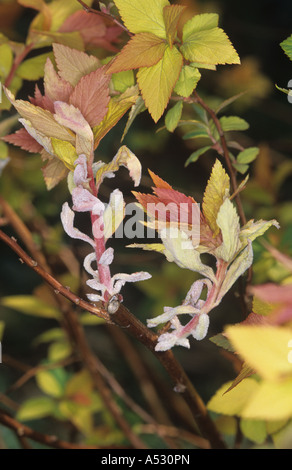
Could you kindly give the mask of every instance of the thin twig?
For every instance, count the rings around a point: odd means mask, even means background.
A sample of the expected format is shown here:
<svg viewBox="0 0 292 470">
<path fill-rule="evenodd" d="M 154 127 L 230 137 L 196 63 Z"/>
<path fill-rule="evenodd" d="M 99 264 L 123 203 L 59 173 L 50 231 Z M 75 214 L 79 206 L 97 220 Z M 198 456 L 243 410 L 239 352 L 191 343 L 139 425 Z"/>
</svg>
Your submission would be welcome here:
<svg viewBox="0 0 292 470">
<path fill-rule="evenodd" d="M 103 17 L 113 22 L 123 30 L 130 36 L 132 36 L 132 33 L 120 22 L 112 15 L 109 13 L 104 12 L 99 10 L 94 9 L 85 4 L 82 0 L 77 0 L 86 12 L 95 14 L 99 16 Z"/>
</svg>

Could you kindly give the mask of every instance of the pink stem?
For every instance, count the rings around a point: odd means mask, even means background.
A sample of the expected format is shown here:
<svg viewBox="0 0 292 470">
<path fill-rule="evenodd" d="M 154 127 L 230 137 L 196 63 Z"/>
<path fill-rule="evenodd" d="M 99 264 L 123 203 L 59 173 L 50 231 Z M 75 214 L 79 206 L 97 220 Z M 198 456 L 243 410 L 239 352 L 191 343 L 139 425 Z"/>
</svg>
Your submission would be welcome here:
<svg viewBox="0 0 292 470">
<path fill-rule="evenodd" d="M 95 249 L 99 278 L 99 282 L 101 283 L 110 289 L 112 286 L 110 267 L 106 265 L 99 264 L 99 260 L 106 249 L 106 245 L 104 236 L 94 237 L 95 243 Z M 98 196 L 98 192 L 95 183 L 94 174 L 93 176 L 92 166 L 88 163 L 88 168 L 89 184 L 93 195 L 96 197 Z M 99 215 L 93 214 L 91 211 L 91 217 L 92 227 L 96 224 L 99 228 L 99 232 L 104 231 L 104 226 Z M 110 300 L 110 295 L 107 290 L 104 295 L 106 301 Z"/>
<path fill-rule="evenodd" d="M 218 298 L 222 284 L 224 280 L 226 273 L 228 263 L 220 259 L 217 261 L 217 265 L 216 278 L 217 282 L 213 284 L 213 285 L 209 292 L 208 296 L 202 309 L 201 308 L 201 313 L 209 313 L 213 308 L 217 306 Z M 195 315 L 184 327 L 180 332 L 179 337 L 188 336 L 191 332 L 196 326 L 199 320 L 199 315 Z"/>
</svg>

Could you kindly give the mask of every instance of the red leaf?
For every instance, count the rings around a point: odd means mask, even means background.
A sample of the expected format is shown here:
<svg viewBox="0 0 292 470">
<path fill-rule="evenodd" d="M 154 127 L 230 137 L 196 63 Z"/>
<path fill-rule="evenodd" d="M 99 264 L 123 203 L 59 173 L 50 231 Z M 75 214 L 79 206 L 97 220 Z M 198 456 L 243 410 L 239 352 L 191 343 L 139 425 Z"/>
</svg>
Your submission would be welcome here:
<svg viewBox="0 0 292 470">
<path fill-rule="evenodd" d="M 110 99 L 109 92 L 109 84 L 111 76 L 105 74 L 105 67 L 101 67 L 87 75 L 83 76 L 79 81 L 70 97 L 69 102 L 79 109 L 91 127 L 97 126 L 102 120 L 106 114 L 108 109 L 108 104 Z"/>
<path fill-rule="evenodd" d="M 84 11 L 78 11 L 68 17 L 59 30 L 61 32 L 68 32 L 79 31 L 86 46 L 87 45 L 93 45 L 99 47 L 103 47 L 108 50 L 115 52 L 118 50 L 110 42 L 116 42 L 117 38 L 123 30 L 118 26 L 108 27 L 102 18 L 97 15 L 89 14 Z"/>
<path fill-rule="evenodd" d="M 30 102 L 34 105 L 37 106 L 41 107 L 41 108 L 49 111 L 53 113 L 54 112 L 54 108 L 53 101 L 47 96 L 43 96 L 40 91 L 37 85 L 36 84 L 35 89 L 34 97 L 29 97 Z"/>
<path fill-rule="evenodd" d="M 28 151 L 32 153 L 40 153 L 43 147 L 23 128 L 21 128 L 13 134 L 8 135 L 4 137 L 2 137 L 2 140 L 11 144 L 18 146 L 24 150 Z"/>
</svg>

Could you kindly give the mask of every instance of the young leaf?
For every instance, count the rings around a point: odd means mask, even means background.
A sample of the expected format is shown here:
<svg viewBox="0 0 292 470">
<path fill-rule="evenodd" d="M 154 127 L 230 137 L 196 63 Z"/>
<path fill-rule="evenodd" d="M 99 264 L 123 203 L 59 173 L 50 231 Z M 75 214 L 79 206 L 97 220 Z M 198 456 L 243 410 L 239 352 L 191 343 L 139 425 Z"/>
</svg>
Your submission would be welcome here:
<svg viewBox="0 0 292 470">
<path fill-rule="evenodd" d="M 43 174 L 47 189 L 49 190 L 53 189 L 56 185 L 66 177 L 68 173 L 68 169 L 67 168 L 62 161 L 56 158 L 51 158 L 48 162 L 42 169 Z"/>
<path fill-rule="evenodd" d="M 166 42 L 158 37 L 151 33 L 139 33 L 131 38 L 114 60 L 112 64 L 109 66 L 108 73 L 114 73 L 127 70 L 136 69 L 142 67 L 149 67 L 155 65 L 163 56 L 166 46 Z"/>
<path fill-rule="evenodd" d="M 285 53 L 292 62 L 292 35 L 286 39 L 282 42 L 280 44 Z"/>
<path fill-rule="evenodd" d="M 147 0 L 147 2 L 141 2 L 141 0 L 113 0 L 118 9 L 126 27 L 133 33 L 149 32 L 163 39 L 166 39 L 166 34 L 163 13 L 164 6 L 169 6 L 169 0 Z"/>
<path fill-rule="evenodd" d="M 220 292 L 222 298 L 231 288 L 240 276 L 251 266 L 253 259 L 253 252 L 251 242 L 242 251 L 233 262 L 229 268 L 226 275 L 221 287 Z"/>
<path fill-rule="evenodd" d="M 157 122 L 165 110 L 173 89 L 178 79 L 183 63 L 183 57 L 175 47 L 171 48 L 167 45 L 162 59 L 155 65 L 151 67 L 146 67 L 139 69 L 137 76 L 137 81 L 146 105 L 154 121 Z"/>
<path fill-rule="evenodd" d="M 212 172 L 205 191 L 203 199 L 202 209 L 206 219 L 214 234 L 214 235 L 218 234 L 220 230 L 218 226 L 216 221 L 219 210 L 224 201 L 229 195 L 230 185 L 230 181 L 229 177 L 223 168 L 219 160 L 217 159 L 213 167 Z"/>
<path fill-rule="evenodd" d="M 96 57 L 88 55 L 85 53 L 60 44 L 53 44 L 53 49 L 55 58 L 59 72 L 59 74 L 64 80 L 69 82 L 74 88 L 82 77 L 89 74 L 95 70 L 100 67 L 100 62 Z"/>
<path fill-rule="evenodd" d="M 167 129 L 169 132 L 173 132 L 177 126 L 181 118 L 183 106 L 183 102 L 179 101 L 168 111 L 165 117 L 165 125 Z"/>
<path fill-rule="evenodd" d="M 199 70 L 191 65 L 183 65 L 179 78 L 175 86 L 174 91 L 179 95 L 185 97 L 189 97 L 193 91 L 196 87 L 201 77 Z"/>
<path fill-rule="evenodd" d="M 165 6 L 163 10 L 163 15 L 165 24 L 166 32 L 166 37 L 170 46 L 172 46 L 177 34 L 177 29 L 178 23 L 184 10 L 187 7 L 180 5 L 168 5 L 170 6 Z"/>
<path fill-rule="evenodd" d="M 233 258 L 240 248 L 239 233 L 240 230 L 239 217 L 233 204 L 229 199 L 225 199 L 219 210 L 216 221 L 216 223 L 221 230 L 223 241 L 222 245 L 217 248 L 215 252 L 218 257 L 229 263 Z"/>
<path fill-rule="evenodd" d="M 217 15 L 210 14 L 196 15 L 188 21 L 184 26 L 183 31 L 183 43 L 180 49 L 185 58 L 193 62 L 199 62 L 205 64 L 210 64 L 214 65 L 221 64 L 236 64 L 240 63 L 240 60 L 228 37 L 222 29 L 217 27 L 218 19 Z"/>
<path fill-rule="evenodd" d="M 54 153 L 65 165 L 69 170 L 73 171 L 75 167 L 74 168 L 74 163 L 78 157 L 76 150 L 74 146 L 68 142 L 53 138 L 52 137 L 51 141 Z"/>
</svg>

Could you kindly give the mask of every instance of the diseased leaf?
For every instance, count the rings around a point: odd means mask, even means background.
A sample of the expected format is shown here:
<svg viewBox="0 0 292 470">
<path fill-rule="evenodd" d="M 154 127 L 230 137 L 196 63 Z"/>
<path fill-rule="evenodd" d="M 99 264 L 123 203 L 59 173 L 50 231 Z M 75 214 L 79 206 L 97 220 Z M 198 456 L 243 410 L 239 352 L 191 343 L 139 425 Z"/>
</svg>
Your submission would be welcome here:
<svg viewBox="0 0 292 470">
<path fill-rule="evenodd" d="M 114 60 L 108 69 L 109 74 L 143 67 L 149 67 L 155 65 L 163 56 L 166 46 L 166 42 L 160 38 L 151 33 L 139 33 L 131 38 Z"/>
<path fill-rule="evenodd" d="M 183 31 L 183 43 L 180 49 L 185 58 L 190 61 L 216 65 L 219 64 L 239 64 L 240 60 L 235 50 L 228 37 L 222 29 L 214 26 L 218 21 L 217 15 L 211 14 L 193 16 L 184 26 Z"/>
<path fill-rule="evenodd" d="M 189 97 L 193 91 L 196 87 L 201 77 L 199 70 L 191 65 L 183 65 L 179 78 L 175 86 L 174 91 L 179 95 L 185 97 Z"/>
<path fill-rule="evenodd" d="M 181 118 L 183 107 L 183 102 L 179 101 L 168 111 L 165 117 L 165 125 L 167 129 L 169 132 L 173 132 L 176 128 Z"/>
<path fill-rule="evenodd" d="M 239 355 L 265 379 L 274 381 L 283 379 L 286 376 L 292 376 L 292 364 L 287 360 L 288 350 L 288 344 L 291 339 L 292 330 L 288 328 L 260 325 L 262 326 L 256 326 L 234 325 L 226 328 L 226 334 L 234 346 Z"/>
<path fill-rule="evenodd" d="M 53 49 L 55 58 L 59 72 L 60 76 L 74 87 L 75 87 L 83 75 L 87 75 L 96 70 L 100 67 L 100 62 L 96 57 L 89 55 L 81 51 L 76 50 L 61 44 L 53 44 Z"/>
<path fill-rule="evenodd" d="M 154 66 L 146 68 L 146 67 L 139 69 L 137 75 L 137 79 L 145 104 L 149 111 L 154 121 L 157 122 L 165 110 L 173 89 L 177 81 L 182 68 L 183 60 L 182 56 L 175 47 L 171 48 L 167 45 L 163 58 Z"/>
<path fill-rule="evenodd" d="M 163 13 L 163 8 L 169 4 L 169 0 L 148 0 L 144 2 L 140 0 L 113 0 L 119 11 L 125 26 L 133 33 L 148 32 L 154 34 L 160 38 L 166 39 L 166 34 Z"/>
<path fill-rule="evenodd" d="M 163 10 L 163 15 L 165 24 L 166 32 L 166 37 L 170 46 L 172 46 L 177 34 L 177 26 L 182 14 L 186 7 L 181 5 L 168 5 L 170 6 L 165 6 Z"/>
<path fill-rule="evenodd" d="M 203 199 L 202 209 L 206 219 L 214 234 L 214 236 L 218 234 L 220 230 L 218 226 L 216 221 L 219 210 L 225 199 L 229 197 L 230 183 L 229 177 L 223 168 L 219 160 L 217 159 L 213 167 L 212 172 L 205 191 Z"/>
</svg>

